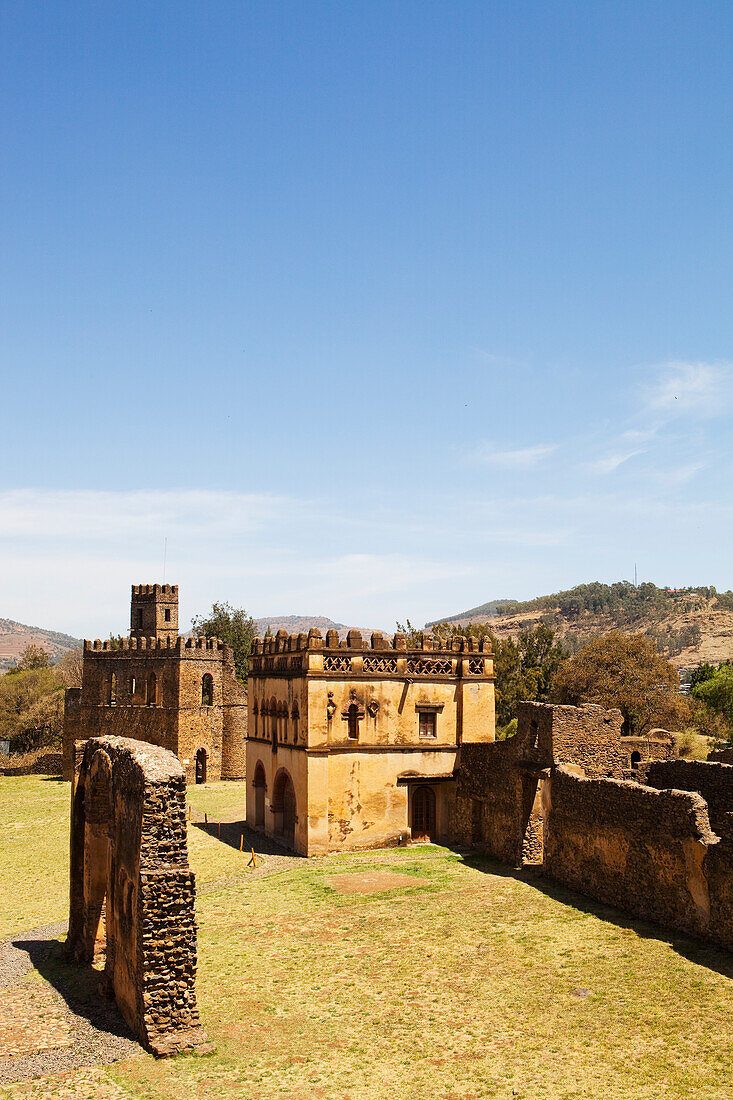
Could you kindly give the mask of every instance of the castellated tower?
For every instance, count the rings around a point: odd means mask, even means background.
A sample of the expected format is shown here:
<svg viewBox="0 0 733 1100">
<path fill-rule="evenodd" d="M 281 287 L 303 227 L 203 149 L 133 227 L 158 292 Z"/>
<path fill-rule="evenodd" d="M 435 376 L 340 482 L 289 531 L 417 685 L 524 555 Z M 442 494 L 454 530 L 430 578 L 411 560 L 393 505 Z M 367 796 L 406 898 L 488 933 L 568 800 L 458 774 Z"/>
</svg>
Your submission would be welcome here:
<svg viewBox="0 0 733 1100">
<path fill-rule="evenodd" d="M 130 638 L 84 641 L 82 687 L 66 690 L 62 745 L 64 778 L 72 779 L 79 742 L 98 736 L 122 736 L 164 747 L 178 756 L 189 782 L 245 778 L 247 719 L 247 691 L 237 679 L 232 650 L 214 638 L 181 638 L 178 633 L 178 586 L 165 584 L 132 585 Z"/>
<path fill-rule="evenodd" d="M 176 639 L 178 635 L 178 586 L 165 584 L 132 585 L 131 594 L 131 607 L 130 636 L 137 638 Z"/>
</svg>

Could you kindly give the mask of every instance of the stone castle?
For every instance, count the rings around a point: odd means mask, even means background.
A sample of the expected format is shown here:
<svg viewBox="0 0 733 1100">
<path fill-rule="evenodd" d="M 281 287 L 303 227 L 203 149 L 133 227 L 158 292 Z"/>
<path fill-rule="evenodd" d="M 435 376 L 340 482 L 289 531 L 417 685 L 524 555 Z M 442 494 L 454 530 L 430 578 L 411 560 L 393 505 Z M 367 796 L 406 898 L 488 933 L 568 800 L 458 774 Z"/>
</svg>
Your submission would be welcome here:
<svg viewBox="0 0 733 1100">
<path fill-rule="evenodd" d="M 623 736 L 621 711 L 526 702 L 519 704 L 517 734 L 495 741 L 493 660 L 488 642 L 456 637 L 445 644 L 426 634 L 410 645 L 405 635 L 372 634 L 368 643 L 353 629 L 342 643 L 336 631 L 291 635 L 284 631 L 253 644 L 248 697 L 236 679 L 231 651 L 217 640 L 184 639 L 178 635 L 178 591 L 175 585 L 132 586 L 130 639 L 84 644 L 82 688 L 67 690 L 63 741 L 65 774 L 73 780 L 69 949 L 74 960 L 88 963 L 100 943 L 107 948 L 106 979 L 128 1021 L 147 1047 L 160 1054 L 207 1046 L 196 1009 L 194 886 L 186 855 L 185 783 L 224 778 L 246 780 L 246 824 L 305 856 L 427 839 L 482 853 L 515 867 L 530 866 L 576 891 L 667 927 L 709 939 L 733 951 L 733 765 L 679 760 L 674 736 L 659 729 L 642 738 Z"/>
<path fill-rule="evenodd" d="M 175 584 L 132 585 L 130 638 L 83 643 L 82 687 L 66 691 L 62 747 L 64 779 L 73 778 L 74 742 L 105 736 L 131 737 L 170 750 L 179 758 L 188 782 L 244 778 L 246 761 L 247 693 L 237 679 L 231 649 L 215 639 L 185 638 L 178 635 L 178 588 Z"/>
<path fill-rule="evenodd" d="M 179 637 L 177 586 L 133 586 L 130 639 L 84 643 L 83 688 L 67 691 L 64 736 L 65 774 L 70 777 L 86 739 L 123 736 L 168 749 L 178 757 L 186 782 L 224 778 L 246 780 L 246 824 L 305 856 L 427 839 L 474 848 L 515 866 L 534 865 L 578 890 L 675 927 L 692 930 L 733 946 L 733 851 L 733 768 L 728 764 L 679 761 L 674 736 L 660 729 L 643 738 L 623 737 L 621 712 L 593 706 L 574 707 L 520 703 L 516 735 L 495 742 L 493 658 L 488 642 L 458 637 L 445 644 L 426 634 L 410 645 L 405 635 L 373 634 L 368 641 L 353 629 L 342 643 L 336 631 L 289 634 L 254 641 L 248 697 L 236 679 L 231 651 L 219 641 Z"/>
<path fill-rule="evenodd" d="M 457 638 L 443 649 L 425 634 L 417 646 L 409 646 L 403 633 L 390 638 L 375 632 L 367 642 L 358 630 L 351 630 L 343 644 L 333 629 L 323 638 L 316 628 L 308 634 L 289 635 L 283 630 L 274 638 L 254 641 L 249 684 L 251 712 L 247 745 L 247 820 L 305 855 L 400 842 L 414 836 L 449 839 L 449 802 L 446 795 L 461 744 L 494 741 L 494 676 L 489 643 Z"/>
</svg>

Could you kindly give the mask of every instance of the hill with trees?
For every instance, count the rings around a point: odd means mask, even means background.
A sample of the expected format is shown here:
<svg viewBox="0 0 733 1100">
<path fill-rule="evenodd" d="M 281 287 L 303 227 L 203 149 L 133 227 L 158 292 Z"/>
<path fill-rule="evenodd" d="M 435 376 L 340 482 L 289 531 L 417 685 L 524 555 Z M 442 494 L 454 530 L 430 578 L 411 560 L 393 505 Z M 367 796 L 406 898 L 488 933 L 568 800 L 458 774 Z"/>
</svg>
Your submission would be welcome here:
<svg viewBox="0 0 733 1100">
<path fill-rule="evenodd" d="M 660 588 L 650 582 L 634 585 L 625 580 L 610 585 L 594 582 L 527 601 L 495 601 L 439 621 L 462 627 L 489 620 L 492 632 L 499 638 L 516 637 L 540 624 L 550 628 L 568 651 L 575 652 L 593 637 L 615 631 L 627 634 L 644 634 L 654 643 L 658 652 L 678 668 L 693 667 L 705 660 L 716 665 L 733 657 L 733 591 L 717 592 L 713 586 L 699 586 L 680 589 Z M 485 609 L 495 608 L 496 614 L 492 616 Z"/>
<path fill-rule="evenodd" d="M 36 646 L 45 650 L 54 662 L 60 660 L 64 654 L 81 646 L 81 640 L 67 634 L 35 626 L 31 626 L 8 619 L 0 618 L 0 671 L 15 667 L 23 651 L 29 646 Z"/>
</svg>

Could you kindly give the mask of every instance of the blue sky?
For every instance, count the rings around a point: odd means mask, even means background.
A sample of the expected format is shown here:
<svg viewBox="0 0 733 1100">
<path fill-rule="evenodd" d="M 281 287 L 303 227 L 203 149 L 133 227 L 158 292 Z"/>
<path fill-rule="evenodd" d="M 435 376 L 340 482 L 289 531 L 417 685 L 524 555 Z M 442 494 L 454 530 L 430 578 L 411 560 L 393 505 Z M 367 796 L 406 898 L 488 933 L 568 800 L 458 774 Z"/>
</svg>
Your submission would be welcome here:
<svg viewBox="0 0 733 1100">
<path fill-rule="evenodd" d="M 4 474 L 0 495 L 0 615 L 89 636 L 125 628 L 130 583 L 160 580 L 167 536 L 167 579 L 180 583 L 184 618 L 223 598 L 260 615 L 300 612 L 389 629 L 397 618 L 419 622 L 499 596 L 528 597 L 584 581 L 639 576 L 661 584 L 733 587 L 730 429 L 733 416 L 733 66 L 733 9 L 726 3 L 330 2 L 25 3 L 0 3 L 0 345 Z"/>
</svg>

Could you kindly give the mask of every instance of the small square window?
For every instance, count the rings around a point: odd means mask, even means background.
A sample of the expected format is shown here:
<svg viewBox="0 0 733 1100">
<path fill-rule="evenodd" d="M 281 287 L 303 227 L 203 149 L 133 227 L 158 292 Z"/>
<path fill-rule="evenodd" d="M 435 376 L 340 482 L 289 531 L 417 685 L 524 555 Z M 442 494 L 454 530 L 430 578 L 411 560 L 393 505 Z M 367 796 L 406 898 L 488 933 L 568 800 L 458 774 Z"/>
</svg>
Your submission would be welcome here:
<svg viewBox="0 0 733 1100">
<path fill-rule="evenodd" d="M 422 738 L 436 738 L 436 716 L 435 712 L 421 711 L 419 714 L 419 736 Z"/>
</svg>

